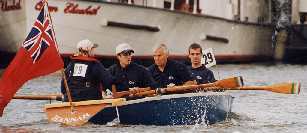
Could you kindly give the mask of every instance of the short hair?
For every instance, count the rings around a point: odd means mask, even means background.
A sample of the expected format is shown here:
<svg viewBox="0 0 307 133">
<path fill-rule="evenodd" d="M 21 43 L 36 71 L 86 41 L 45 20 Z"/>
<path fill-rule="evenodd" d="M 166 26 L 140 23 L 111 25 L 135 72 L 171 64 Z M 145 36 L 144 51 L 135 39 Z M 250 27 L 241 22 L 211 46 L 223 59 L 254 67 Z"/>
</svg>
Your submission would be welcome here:
<svg viewBox="0 0 307 133">
<path fill-rule="evenodd" d="M 162 48 L 165 53 L 168 54 L 169 54 L 169 51 L 166 45 L 162 43 L 162 44 L 157 45 L 159 46 L 154 47 L 153 52 L 154 52 L 159 49 Z"/>
<path fill-rule="evenodd" d="M 200 44 L 196 43 L 192 43 L 189 47 L 188 52 L 190 55 L 190 49 L 198 49 L 199 47 L 201 54 L 202 52 L 202 46 L 201 48 Z"/>
<path fill-rule="evenodd" d="M 89 51 L 85 50 L 84 50 L 81 48 L 79 48 L 77 53 L 80 54 L 82 54 L 89 55 Z"/>
</svg>

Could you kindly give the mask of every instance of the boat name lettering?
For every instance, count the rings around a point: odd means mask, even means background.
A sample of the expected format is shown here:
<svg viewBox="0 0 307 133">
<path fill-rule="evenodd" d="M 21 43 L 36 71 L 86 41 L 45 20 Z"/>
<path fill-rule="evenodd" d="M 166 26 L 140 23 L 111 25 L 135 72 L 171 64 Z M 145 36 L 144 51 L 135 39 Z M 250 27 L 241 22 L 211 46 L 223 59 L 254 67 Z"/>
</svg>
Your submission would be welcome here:
<svg viewBox="0 0 307 133">
<path fill-rule="evenodd" d="M 102 7 L 98 6 L 96 8 L 91 5 L 84 9 L 80 9 L 79 6 L 79 4 L 71 3 L 73 2 L 69 2 L 67 3 L 66 4 L 66 8 L 64 9 L 64 13 L 69 14 L 67 13 L 74 14 L 80 14 L 93 15 L 97 15 L 98 10 Z"/>
<path fill-rule="evenodd" d="M 0 1 L 1 5 L 1 10 L 4 11 L 5 11 L 20 10 L 21 8 L 21 0 L 19 0 L 17 1 L 19 2 L 15 2 L 18 0 L 14 0 L 13 0 L 12 4 L 8 4 L 8 1 L 6 0 L 2 0 Z"/>
<path fill-rule="evenodd" d="M 57 12 L 58 11 L 58 7 L 54 6 L 52 6 L 48 5 L 48 11 L 51 12 Z M 38 2 L 35 6 L 35 9 L 39 11 L 42 9 L 43 5 L 42 1 Z"/>
<path fill-rule="evenodd" d="M 89 119 L 91 115 L 87 113 L 81 115 L 79 115 L 75 117 L 62 117 L 58 115 L 56 115 L 50 119 L 52 120 L 50 121 L 61 123 L 71 123 L 80 121 L 84 121 Z"/>
</svg>

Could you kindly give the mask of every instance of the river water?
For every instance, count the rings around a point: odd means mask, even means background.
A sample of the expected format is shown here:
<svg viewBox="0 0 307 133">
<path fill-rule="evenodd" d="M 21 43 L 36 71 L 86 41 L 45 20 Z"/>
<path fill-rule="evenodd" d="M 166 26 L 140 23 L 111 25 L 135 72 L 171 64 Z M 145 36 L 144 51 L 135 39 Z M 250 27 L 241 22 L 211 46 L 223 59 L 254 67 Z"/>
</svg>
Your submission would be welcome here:
<svg viewBox="0 0 307 133">
<path fill-rule="evenodd" d="M 297 95 L 280 94 L 266 91 L 226 91 L 230 94 L 235 97 L 230 118 L 224 122 L 212 125 L 195 125 L 173 126 L 154 126 L 132 125 L 112 125 L 114 126 L 88 124 L 81 127 L 69 127 L 48 122 L 43 110 L 44 105 L 51 101 L 12 100 L 5 110 L 4 116 L 0 120 L 0 132 L 9 133 L 18 132 L 22 133 L 33 132 L 45 132 L 56 133 L 63 132 L 67 133 L 84 132 L 120 132 L 125 133 L 164 132 L 195 133 L 195 132 L 222 133 L 272 133 L 302 133 L 307 131 L 307 97 L 306 93 L 307 79 L 307 65 L 268 64 L 255 64 L 233 65 L 227 65 L 219 65 L 212 68 L 217 79 L 221 79 L 234 76 L 243 76 L 246 85 L 268 85 L 276 83 L 292 81 L 298 81 L 302 83 L 301 93 Z M 26 83 L 18 92 L 18 94 L 42 94 L 59 93 L 60 77 L 57 73 L 47 76 L 32 80 Z"/>
</svg>

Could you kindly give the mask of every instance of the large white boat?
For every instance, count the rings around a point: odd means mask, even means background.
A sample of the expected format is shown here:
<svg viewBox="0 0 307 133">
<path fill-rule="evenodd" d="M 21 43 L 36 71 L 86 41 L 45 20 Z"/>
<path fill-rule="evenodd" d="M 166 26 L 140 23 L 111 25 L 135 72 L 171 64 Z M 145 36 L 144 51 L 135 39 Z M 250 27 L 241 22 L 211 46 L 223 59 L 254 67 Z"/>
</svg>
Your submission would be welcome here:
<svg viewBox="0 0 307 133">
<path fill-rule="evenodd" d="M 144 59 L 151 59 L 152 52 L 152 48 L 158 44 L 163 43 L 169 46 L 172 58 L 186 59 L 187 49 L 190 44 L 195 42 L 200 44 L 205 48 L 212 48 L 218 61 L 245 61 L 268 60 L 272 59 L 273 49 L 271 45 L 271 36 L 272 32 L 270 12 L 270 1 L 264 0 L 259 1 L 231 0 L 194 0 L 157 0 L 48 0 L 57 40 L 62 55 L 70 55 L 76 51 L 76 43 L 82 39 L 87 38 L 100 45 L 96 51 L 97 56 L 107 59 L 115 57 L 115 48 L 117 44 L 125 42 L 131 44 L 135 49 L 135 58 Z M 26 0 L 18 0 L 25 3 L 26 11 L 26 16 L 23 9 L 14 15 L 8 15 L 12 18 L 16 17 L 22 20 L 26 19 L 26 32 L 23 30 L 6 29 L 7 33 L 23 35 L 30 30 L 37 14 L 42 5 L 39 1 Z M 7 42 L 11 42 L 10 38 L 1 39 L 2 43 Z M 16 44 L 12 49 L 16 49 Z M 16 23 L 21 21 L 13 21 Z M 20 26 L 23 27 L 23 22 Z M 21 39 L 14 39 L 19 41 Z"/>
<path fill-rule="evenodd" d="M 10 61 L 14 56 L 17 50 L 25 37 L 26 27 L 26 17 L 25 2 L 22 0 L 0 0 L 0 68 L 4 68 L 8 65 Z"/>
</svg>

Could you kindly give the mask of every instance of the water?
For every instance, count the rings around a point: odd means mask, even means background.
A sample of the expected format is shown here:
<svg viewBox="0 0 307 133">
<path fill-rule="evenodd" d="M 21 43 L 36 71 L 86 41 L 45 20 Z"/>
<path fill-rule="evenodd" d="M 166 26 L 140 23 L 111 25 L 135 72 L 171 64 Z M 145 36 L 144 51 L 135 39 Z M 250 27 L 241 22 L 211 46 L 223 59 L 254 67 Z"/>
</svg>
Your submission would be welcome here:
<svg viewBox="0 0 307 133">
<path fill-rule="evenodd" d="M 148 133 L 163 132 L 172 132 L 187 133 L 204 132 L 213 133 L 217 132 L 222 133 L 269 133 L 273 132 L 284 133 L 301 133 L 307 131 L 307 96 L 305 92 L 307 84 L 307 66 L 303 65 L 293 65 L 279 64 L 275 65 L 263 64 L 253 64 L 249 65 L 220 65 L 213 68 L 212 69 L 218 79 L 236 76 L 243 76 L 246 85 L 271 85 L 269 84 L 291 81 L 298 81 L 302 82 L 301 95 L 291 95 L 274 93 L 266 91 L 229 91 L 230 94 L 235 97 L 232 109 L 233 112 L 230 119 L 224 122 L 212 125 L 195 125 L 173 126 L 154 126 L 132 125 L 98 125 L 90 124 L 80 127 L 69 127 L 47 122 L 46 116 L 43 111 L 43 105 L 49 103 L 49 101 L 39 101 L 13 100 L 6 109 L 4 116 L 0 120 L 0 132 L 48 132 L 53 133 L 63 132 L 67 133 L 84 132 L 108 132 L 137 133 L 150 132 Z M 36 94 L 56 93 L 60 91 L 59 86 L 60 76 L 56 74 L 33 80 L 24 85 L 18 93 L 23 94 L 27 93 Z"/>
</svg>

